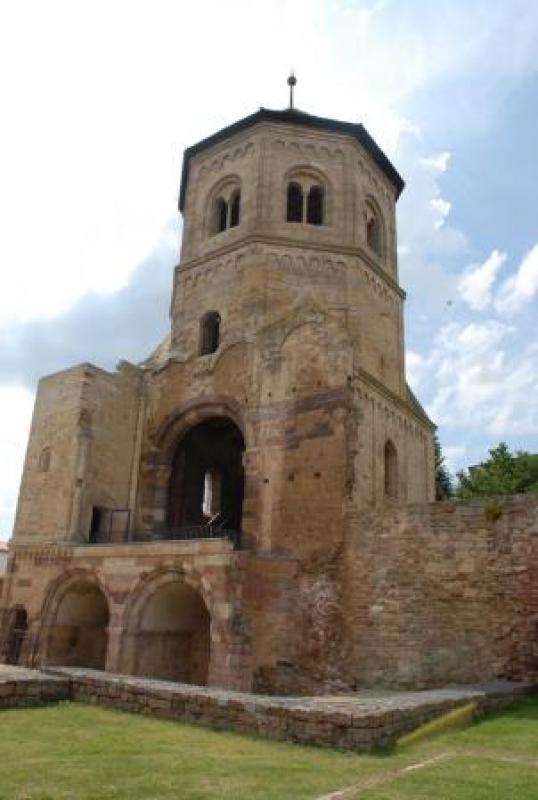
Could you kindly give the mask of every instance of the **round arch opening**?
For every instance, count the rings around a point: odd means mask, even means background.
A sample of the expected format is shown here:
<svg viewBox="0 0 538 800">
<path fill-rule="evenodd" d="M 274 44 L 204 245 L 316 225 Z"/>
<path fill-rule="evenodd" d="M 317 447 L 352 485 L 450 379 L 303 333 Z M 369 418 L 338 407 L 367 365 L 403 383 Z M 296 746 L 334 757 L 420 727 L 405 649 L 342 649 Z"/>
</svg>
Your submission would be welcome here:
<svg viewBox="0 0 538 800">
<path fill-rule="evenodd" d="M 141 676 L 201 685 L 207 684 L 208 678 L 211 642 L 210 633 L 210 615 L 200 593 L 183 581 L 176 579 L 162 584 L 145 600 L 133 621 L 135 628 L 128 633 L 129 641 L 127 646 L 133 655 L 132 673 Z"/>
<path fill-rule="evenodd" d="M 26 609 L 21 605 L 11 608 L 7 616 L 5 651 L 4 656 L 6 663 L 15 665 L 20 663 L 23 648 L 28 629 L 28 617 Z"/>
<path fill-rule="evenodd" d="M 241 528 L 244 488 L 243 454 L 245 449 L 243 437 L 237 425 L 228 417 L 210 417 L 189 429 L 179 441 L 173 459 L 168 495 L 167 524 L 169 528 L 178 530 L 192 526 L 207 526 L 240 532 Z"/>
<path fill-rule="evenodd" d="M 49 630 L 46 662 L 50 664 L 85 667 L 105 670 L 108 638 L 109 610 L 105 595 L 97 584 L 85 578 L 80 578 L 71 583 L 58 602 Z"/>
</svg>

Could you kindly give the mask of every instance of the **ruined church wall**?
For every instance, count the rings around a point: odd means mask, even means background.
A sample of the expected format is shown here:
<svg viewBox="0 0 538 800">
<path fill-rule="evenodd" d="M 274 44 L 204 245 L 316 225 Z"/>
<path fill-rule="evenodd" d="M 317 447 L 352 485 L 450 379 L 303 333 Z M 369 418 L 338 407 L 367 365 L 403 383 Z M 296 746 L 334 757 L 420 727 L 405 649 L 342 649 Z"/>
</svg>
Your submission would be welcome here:
<svg viewBox="0 0 538 800">
<path fill-rule="evenodd" d="M 482 681 L 502 676 L 517 679 L 538 678 L 538 500 L 536 495 L 461 502 L 436 503 L 355 515 L 350 522 L 337 583 L 342 612 L 342 674 L 350 685 L 381 685 L 425 687 L 455 682 Z"/>
<path fill-rule="evenodd" d="M 354 383 L 354 413 L 356 421 L 357 439 L 354 474 L 353 500 L 355 509 L 414 503 L 424 503 L 434 499 L 433 429 L 427 422 L 412 412 L 408 406 L 403 404 L 367 379 L 359 377 Z M 392 494 L 387 495 L 385 480 L 385 445 L 390 441 L 395 447 L 397 458 L 396 475 L 397 481 Z"/>
<path fill-rule="evenodd" d="M 118 372 L 110 373 L 92 367 L 87 369 L 82 400 L 83 416 L 88 443 L 86 462 L 81 477 L 83 481 L 77 532 L 80 539 L 86 540 L 89 532 L 93 506 L 100 507 L 107 512 L 116 509 L 129 509 L 131 500 L 130 493 L 133 477 L 137 471 L 137 465 L 133 463 L 137 456 L 138 429 L 142 386 L 142 378 L 140 370 L 126 363 L 121 365 Z M 107 528 L 110 520 L 105 517 L 104 523 Z"/>
<path fill-rule="evenodd" d="M 139 374 L 136 368 L 125 365 L 120 372 L 112 374 L 86 364 L 43 378 L 39 383 L 20 491 L 14 534 L 17 543 L 87 540 L 93 505 L 115 508 L 126 508 L 129 502 L 129 489 L 133 462 L 139 403 Z"/>
<path fill-rule="evenodd" d="M 85 369 L 83 365 L 41 379 L 38 386 L 20 490 L 13 537 L 18 541 L 42 541 L 65 540 L 70 528 L 75 487 L 78 445 L 79 418 L 81 409 L 81 395 Z M 47 448 L 49 453 L 47 466 Z"/>
</svg>

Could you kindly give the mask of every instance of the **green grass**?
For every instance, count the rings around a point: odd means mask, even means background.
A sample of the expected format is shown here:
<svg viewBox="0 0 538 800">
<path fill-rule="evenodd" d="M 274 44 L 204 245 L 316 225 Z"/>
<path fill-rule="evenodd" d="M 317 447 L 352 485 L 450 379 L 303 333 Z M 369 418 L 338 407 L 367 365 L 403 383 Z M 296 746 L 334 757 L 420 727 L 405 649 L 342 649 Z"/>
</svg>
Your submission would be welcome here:
<svg viewBox="0 0 538 800">
<path fill-rule="evenodd" d="M 357 799 L 364 800 L 529 800 L 536 800 L 538 796 L 538 768 L 519 765 L 500 764 L 477 758 L 457 757 L 446 762 L 407 774 L 379 789 L 361 792 L 356 795 Z"/>
<path fill-rule="evenodd" d="M 509 710 L 458 731 L 448 732 L 391 754 L 362 756 L 211 731 L 203 728 L 77 704 L 0 711 L 0 800 L 203 800 L 309 800 L 346 786 L 357 785 L 356 800 L 495 800 L 538 800 L 538 698 L 525 699 Z M 405 771 L 406 766 L 425 762 L 421 768 Z M 427 763 L 441 754 L 442 760 Z"/>
<path fill-rule="evenodd" d="M 0 711 L 0 800 L 110 800 L 120 798 L 155 800 L 186 798 L 190 800 L 251 799 L 309 798 L 351 782 L 379 767 L 379 759 L 258 739 L 227 733 L 214 732 L 203 728 L 77 704 L 65 704 L 41 708 Z"/>
</svg>

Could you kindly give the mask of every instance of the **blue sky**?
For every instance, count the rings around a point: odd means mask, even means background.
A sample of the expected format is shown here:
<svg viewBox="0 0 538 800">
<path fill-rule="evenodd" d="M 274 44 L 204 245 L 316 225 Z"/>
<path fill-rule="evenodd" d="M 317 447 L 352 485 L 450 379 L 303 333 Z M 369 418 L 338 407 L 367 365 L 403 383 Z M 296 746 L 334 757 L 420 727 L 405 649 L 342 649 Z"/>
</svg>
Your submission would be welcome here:
<svg viewBox="0 0 538 800">
<path fill-rule="evenodd" d="M 538 341 L 538 216 L 536 203 L 538 120 L 538 4 L 531 0 L 377 0 L 286 0 L 179 3 L 175 0 L 141 1 L 0 0 L 0 99 L 4 120 L 0 135 L 0 410 L 0 539 L 10 535 L 37 377 L 87 359 L 110 369 L 121 358 L 142 360 L 166 332 L 169 293 L 181 224 L 175 209 L 183 148 L 261 106 L 283 108 L 288 100 L 285 79 L 292 65 L 298 75 L 297 106 L 311 113 L 364 123 L 407 181 L 398 209 L 400 279 L 408 294 L 406 321 L 408 373 L 413 388 L 439 426 L 440 437 L 452 470 L 480 461 L 501 438 L 513 447 L 538 451 Z"/>
</svg>

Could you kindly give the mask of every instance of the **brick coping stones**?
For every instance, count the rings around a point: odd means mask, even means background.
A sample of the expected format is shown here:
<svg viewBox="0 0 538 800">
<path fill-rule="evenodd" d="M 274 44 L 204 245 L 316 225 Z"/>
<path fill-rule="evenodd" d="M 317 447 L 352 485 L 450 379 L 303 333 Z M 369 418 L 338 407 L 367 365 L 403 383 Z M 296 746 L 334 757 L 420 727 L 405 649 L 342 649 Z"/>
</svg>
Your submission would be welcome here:
<svg viewBox="0 0 538 800">
<path fill-rule="evenodd" d="M 56 667 L 46 669 L 48 676 L 61 679 L 70 685 L 70 696 L 73 700 L 125 710 L 145 713 L 159 717 L 203 725 L 216 729 L 256 735 L 272 739 L 333 747 L 362 752 L 387 745 L 426 722 L 460 706 L 473 702 L 478 715 L 510 703 L 516 696 L 530 693 L 534 688 L 529 684 L 498 681 L 485 684 L 457 686 L 433 690 L 400 692 L 367 690 L 348 695 L 305 697 L 289 697 L 260 695 L 102 672 L 91 669 Z M 38 676 L 47 678 L 42 672 Z"/>
</svg>

